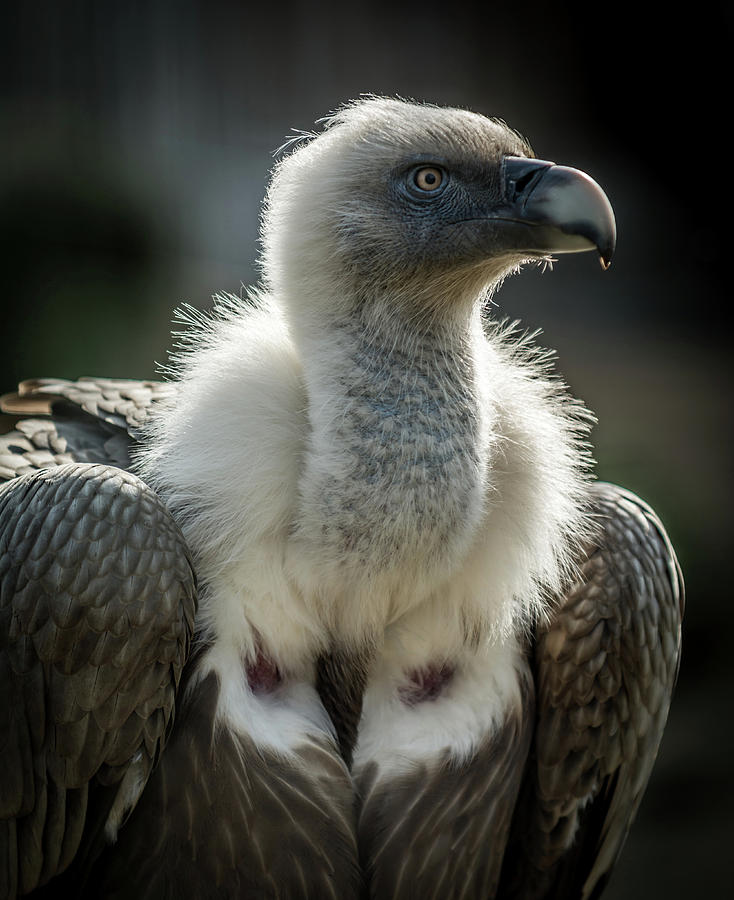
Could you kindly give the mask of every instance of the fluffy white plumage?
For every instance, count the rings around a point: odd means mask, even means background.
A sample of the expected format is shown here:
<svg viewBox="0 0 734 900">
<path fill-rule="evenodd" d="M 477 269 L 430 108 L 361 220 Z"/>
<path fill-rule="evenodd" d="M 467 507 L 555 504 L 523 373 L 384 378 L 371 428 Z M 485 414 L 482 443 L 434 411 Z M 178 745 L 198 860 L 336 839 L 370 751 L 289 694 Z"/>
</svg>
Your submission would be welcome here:
<svg viewBox="0 0 734 900">
<path fill-rule="evenodd" d="M 313 660 L 333 642 L 356 648 L 372 641 L 382 654 L 367 692 L 357 760 L 390 753 L 379 735 L 413 744 L 427 729 L 399 718 L 387 731 L 378 724 L 390 720 L 389 686 L 406 670 L 446 658 L 465 671 L 463 753 L 498 719 L 514 690 L 503 673 L 501 690 L 487 693 L 486 680 L 497 667 L 506 674 L 521 628 L 544 612 L 547 599 L 567 577 L 578 541 L 589 531 L 584 511 L 588 458 L 584 443 L 589 417 L 547 373 L 546 361 L 527 338 L 485 320 L 488 294 L 522 260 L 507 256 L 452 269 L 440 264 L 441 249 L 420 255 L 421 234 L 406 235 L 379 198 L 385 191 L 385 172 L 426 145 L 438 146 L 444 158 L 475 156 L 496 161 L 501 154 L 526 154 L 522 141 L 502 125 L 471 113 L 372 99 L 349 106 L 327 122 L 325 132 L 288 155 L 276 166 L 262 223 L 264 290 L 243 300 L 221 296 L 211 317 L 193 320 L 174 369 L 181 386 L 174 401 L 154 418 L 136 470 L 164 497 L 184 529 L 202 585 L 200 626 L 213 643 L 201 672 L 214 668 L 232 688 L 223 691 L 219 712 L 234 728 L 258 729 L 241 663 L 263 647 L 292 682 L 313 685 Z M 288 728 L 264 711 L 260 740 L 283 749 Z M 324 728 L 315 694 L 305 724 L 292 704 L 294 729 Z M 431 747 L 449 727 L 422 743 Z"/>
</svg>

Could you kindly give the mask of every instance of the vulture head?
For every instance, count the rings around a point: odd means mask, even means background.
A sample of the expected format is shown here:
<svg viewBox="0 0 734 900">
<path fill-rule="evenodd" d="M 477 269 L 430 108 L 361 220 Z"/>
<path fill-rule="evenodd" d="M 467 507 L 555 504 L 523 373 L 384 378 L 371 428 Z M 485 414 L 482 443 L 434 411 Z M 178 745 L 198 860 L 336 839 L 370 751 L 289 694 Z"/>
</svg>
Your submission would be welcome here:
<svg viewBox="0 0 734 900">
<path fill-rule="evenodd" d="M 401 308 L 412 317 L 460 311 L 525 261 L 597 248 L 604 268 L 609 264 L 615 245 L 615 223 L 611 206 L 598 185 L 583 172 L 536 159 L 526 141 L 502 122 L 465 110 L 410 104 L 395 99 L 373 98 L 351 103 L 326 120 L 325 131 L 283 159 L 276 168 L 267 199 L 263 231 L 265 279 L 275 295 L 297 298 L 296 319 L 327 303 L 329 315 L 354 315 L 353 306 L 378 308 L 381 316 Z M 378 300 L 390 296 L 391 310 L 383 310 Z M 343 309 L 333 308 L 335 295 Z"/>
</svg>

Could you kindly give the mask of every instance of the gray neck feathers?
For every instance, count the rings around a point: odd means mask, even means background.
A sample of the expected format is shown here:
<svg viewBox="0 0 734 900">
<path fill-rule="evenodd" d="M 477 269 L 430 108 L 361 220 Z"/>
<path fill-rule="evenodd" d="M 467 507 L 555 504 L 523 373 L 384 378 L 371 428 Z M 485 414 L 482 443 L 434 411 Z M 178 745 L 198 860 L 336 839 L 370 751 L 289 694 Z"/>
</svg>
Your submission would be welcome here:
<svg viewBox="0 0 734 900">
<path fill-rule="evenodd" d="M 408 565 L 446 568 L 446 560 L 472 531 L 481 513 L 486 463 L 482 405 L 478 397 L 471 329 L 409 330 L 404 327 L 367 327 L 353 317 L 334 321 L 312 342 L 307 342 L 303 362 L 308 389 L 312 432 L 301 487 L 301 505 L 297 534 L 314 552 L 340 566 L 374 575 Z"/>
</svg>

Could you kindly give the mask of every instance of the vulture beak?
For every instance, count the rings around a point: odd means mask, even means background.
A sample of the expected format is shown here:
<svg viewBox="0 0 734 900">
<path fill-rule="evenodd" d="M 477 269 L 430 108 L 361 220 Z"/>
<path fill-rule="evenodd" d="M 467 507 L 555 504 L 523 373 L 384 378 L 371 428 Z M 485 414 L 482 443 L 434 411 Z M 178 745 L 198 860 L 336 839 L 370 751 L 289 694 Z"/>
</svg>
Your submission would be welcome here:
<svg viewBox="0 0 734 900">
<path fill-rule="evenodd" d="M 616 227 L 614 214 L 610 202 L 598 184 L 582 171 L 541 160 L 508 156 L 502 161 L 502 186 L 504 201 L 492 214 L 492 221 L 501 224 L 497 237 L 502 249 L 533 254 L 580 252 L 595 249 L 599 252 L 602 268 L 607 269 L 610 265 L 616 242 Z"/>
</svg>

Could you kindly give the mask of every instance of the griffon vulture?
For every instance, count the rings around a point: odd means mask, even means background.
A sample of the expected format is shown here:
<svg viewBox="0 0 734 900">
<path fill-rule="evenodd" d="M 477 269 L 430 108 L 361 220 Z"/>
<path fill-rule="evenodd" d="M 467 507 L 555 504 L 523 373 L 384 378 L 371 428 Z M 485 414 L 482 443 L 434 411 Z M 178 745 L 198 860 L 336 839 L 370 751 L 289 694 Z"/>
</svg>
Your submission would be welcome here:
<svg viewBox="0 0 734 900">
<path fill-rule="evenodd" d="M 262 222 L 262 285 L 242 300 L 222 296 L 209 317 L 183 311 L 189 327 L 167 382 L 36 380 L 4 399 L 18 423 L 0 444 L 0 540 L 2 715 L 0 894 L 119 898 L 380 898 L 587 898 L 599 896 L 626 836 L 657 753 L 678 665 L 683 586 L 673 550 L 656 515 L 637 496 L 592 480 L 587 442 L 590 417 L 550 372 L 548 359 L 527 336 L 490 318 L 487 300 L 503 279 L 527 261 L 596 248 L 606 268 L 615 244 L 614 213 L 599 186 L 580 171 L 536 159 L 525 141 L 503 123 L 466 111 L 371 97 L 341 108 L 312 139 L 298 142 L 273 170 Z"/>
</svg>

